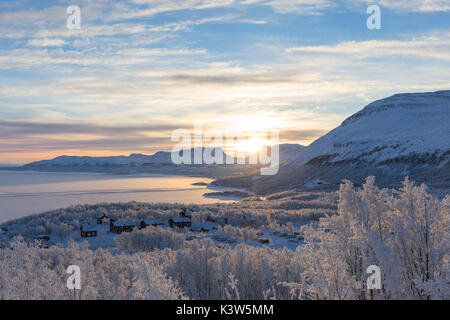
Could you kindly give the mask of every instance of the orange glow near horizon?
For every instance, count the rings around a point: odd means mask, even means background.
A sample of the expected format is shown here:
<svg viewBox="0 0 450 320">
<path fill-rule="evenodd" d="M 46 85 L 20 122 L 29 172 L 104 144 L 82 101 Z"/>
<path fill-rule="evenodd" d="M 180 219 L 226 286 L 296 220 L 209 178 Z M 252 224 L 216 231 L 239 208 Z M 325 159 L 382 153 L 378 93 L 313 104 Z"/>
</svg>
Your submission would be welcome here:
<svg viewBox="0 0 450 320">
<path fill-rule="evenodd" d="M 109 137 L 107 133 L 94 134 L 67 134 L 55 136 L 51 135 L 43 135 L 35 136 L 30 140 L 17 138 L 11 149 L 0 153 L 0 164 L 22 165 L 36 161 L 52 159 L 62 155 L 71 156 L 88 156 L 92 157 L 125 156 L 136 153 L 151 155 L 159 151 L 170 151 L 178 143 L 170 141 L 171 131 L 144 131 L 123 136 L 115 134 Z M 202 126 L 203 134 L 206 134 L 207 130 L 216 129 L 223 134 L 223 144 L 218 145 L 213 141 L 209 143 L 204 142 L 203 147 L 222 147 L 225 153 L 231 156 L 245 157 L 256 153 L 266 146 L 270 146 L 275 143 L 298 143 L 306 145 L 312 142 L 315 138 L 306 141 L 296 140 L 294 135 L 290 134 L 282 139 L 283 130 L 294 130 L 299 126 L 279 117 L 268 115 L 243 115 L 229 117 L 219 120 L 204 121 Z M 271 141 L 270 133 L 274 129 L 280 130 L 280 142 Z M 194 132 L 188 123 L 180 123 L 180 128 L 185 128 L 190 132 L 192 137 Z M 111 139 L 118 139 L 111 145 L 102 145 L 103 139 L 111 144 Z M 76 148 L 68 147 L 77 144 L 81 145 Z M 23 145 L 23 149 L 18 149 L 19 145 Z M 143 138 L 148 136 L 148 143 Z M 65 140 L 67 144 L 67 148 L 63 145 Z M 235 138 L 228 141 L 227 138 Z M 9 144 L 12 142 L 4 140 Z M 132 142 L 136 138 L 136 143 Z M 151 140 L 156 139 L 156 143 Z M 123 144 L 120 143 L 123 138 Z"/>
</svg>

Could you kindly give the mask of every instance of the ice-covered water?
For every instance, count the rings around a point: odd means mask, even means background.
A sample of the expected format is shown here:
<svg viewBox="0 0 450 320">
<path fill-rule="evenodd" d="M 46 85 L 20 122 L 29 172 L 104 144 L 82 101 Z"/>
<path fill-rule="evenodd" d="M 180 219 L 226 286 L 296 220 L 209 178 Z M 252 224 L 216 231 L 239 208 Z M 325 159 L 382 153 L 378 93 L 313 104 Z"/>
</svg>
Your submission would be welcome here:
<svg viewBox="0 0 450 320">
<path fill-rule="evenodd" d="M 82 204 L 94 204 L 104 202 L 126 202 L 131 201 L 183 203 L 210 203 L 221 202 L 225 200 L 211 199 L 202 196 L 211 191 L 205 186 L 193 186 L 192 183 L 204 182 L 209 183 L 212 179 L 178 176 L 146 175 L 111 175 L 91 173 L 55 173 L 24 171 L 0 171 L 0 223 L 12 219 L 49 210 L 67 207 L 71 205 Z"/>
</svg>

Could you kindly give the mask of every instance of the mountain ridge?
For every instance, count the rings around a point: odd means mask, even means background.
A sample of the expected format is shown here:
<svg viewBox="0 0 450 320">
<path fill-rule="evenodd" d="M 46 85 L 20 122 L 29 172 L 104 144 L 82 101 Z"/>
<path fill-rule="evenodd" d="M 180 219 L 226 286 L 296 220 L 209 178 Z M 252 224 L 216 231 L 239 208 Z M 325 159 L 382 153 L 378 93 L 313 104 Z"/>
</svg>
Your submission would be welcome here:
<svg viewBox="0 0 450 320">
<path fill-rule="evenodd" d="M 350 180 L 360 186 L 368 175 L 374 175 L 381 186 L 397 187 L 407 174 L 415 181 L 448 191 L 450 183 L 450 90 L 433 92 L 398 94 L 372 102 L 362 109 L 344 120 L 341 125 L 316 140 L 303 150 L 285 161 L 281 161 L 280 169 L 277 175 L 267 177 L 257 176 L 227 179 L 220 179 L 217 184 L 240 186 L 264 194 L 295 188 L 305 189 L 318 188 L 337 189 L 344 178 Z"/>
</svg>

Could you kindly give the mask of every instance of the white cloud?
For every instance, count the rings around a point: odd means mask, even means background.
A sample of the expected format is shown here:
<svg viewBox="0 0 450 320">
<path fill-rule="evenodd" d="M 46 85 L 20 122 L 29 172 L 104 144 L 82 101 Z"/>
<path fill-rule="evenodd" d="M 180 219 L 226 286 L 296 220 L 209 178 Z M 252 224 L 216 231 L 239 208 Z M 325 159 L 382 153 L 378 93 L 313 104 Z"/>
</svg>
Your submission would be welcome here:
<svg viewBox="0 0 450 320">
<path fill-rule="evenodd" d="M 343 42 L 336 45 L 307 46 L 299 47 L 295 47 L 287 49 L 288 52 L 319 53 L 325 54 L 352 55 L 359 58 L 366 57 L 374 57 L 395 55 L 400 56 L 415 56 L 427 58 L 432 58 L 446 60 L 450 60 L 450 35 L 443 33 L 441 37 L 433 36 L 428 36 L 410 40 L 382 40 L 356 41 Z"/>
<path fill-rule="evenodd" d="M 268 2 L 264 2 L 264 5 L 269 6 L 276 12 L 285 14 L 285 13 L 308 14 L 317 14 L 321 12 L 326 9 L 332 8 L 338 6 L 335 2 L 331 0 L 272 0 Z"/>
<path fill-rule="evenodd" d="M 138 4 L 145 7 L 137 8 L 129 6 L 125 6 L 120 10 L 113 12 L 104 18 L 108 21 L 112 21 L 145 17 L 150 17 L 158 14 L 183 10 L 202 10 L 216 8 L 227 7 L 237 3 L 233 0 L 185 0 L 181 1 L 177 0 L 131 0 L 132 3 Z"/>
<path fill-rule="evenodd" d="M 366 0 L 344 0 L 350 4 L 354 3 L 371 4 L 378 4 L 383 7 L 389 8 L 394 10 L 406 12 L 427 12 L 450 11 L 450 0 L 380 0 L 376 1 Z"/>
<path fill-rule="evenodd" d="M 62 39 L 56 38 L 46 38 L 42 39 L 33 39 L 28 41 L 28 43 L 30 46 L 39 47 L 57 47 L 64 46 L 66 43 L 67 42 Z"/>
</svg>

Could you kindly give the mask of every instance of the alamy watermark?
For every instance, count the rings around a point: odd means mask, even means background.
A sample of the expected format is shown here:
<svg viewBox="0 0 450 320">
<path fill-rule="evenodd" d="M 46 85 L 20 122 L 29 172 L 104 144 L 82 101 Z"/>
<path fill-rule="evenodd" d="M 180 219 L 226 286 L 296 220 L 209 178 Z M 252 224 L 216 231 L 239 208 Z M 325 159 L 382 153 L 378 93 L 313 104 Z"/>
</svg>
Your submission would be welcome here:
<svg viewBox="0 0 450 320">
<path fill-rule="evenodd" d="M 367 279 L 367 289 L 371 290 L 378 289 L 378 290 L 382 288 L 381 279 L 381 270 L 379 266 L 375 265 L 371 265 L 367 268 L 366 273 L 371 274 Z"/>
<path fill-rule="evenodd" d="M 219 165 L 228 164 L 247 164 L 260 165 L 260 175 L 277 175 L 279 168 L 279 129 L 270 129 L 263 133 L 265 136 L 264 140 L 268 144 L 258 151 L 244 156 L 231 155 L 224 152 L 225 147 L 234 146 L 243 141 L 251 141 L 246 135 L 234 135 L 229 132 L 225 133 L 217 129 L 211 129 L 204 131 L 201 123 L 196 123 L 194 126 L 193 136 L 187 129 L 177 129 L 172 134 L 171 140 L 179 143 L 172 149 L 171 156 L 172 162 L 178 165 L 182 164 L 187 165 L 199 165 L 203 164 L 210 165 L 215 164 Z M 206 147 L 211 144 L 213 147 Z"/>
<path fill-rule="evenodd" d="M 66 13 L 70 15 L 69 16 L 66 21 L 66 25 L 68 29 L 73 30 L 77 30 L 81 29 L 81 8 L 76 5 L 72 5 L 67 8 Z"/>
<path fill-rule="evenodd" d="M 367 20 L 366 23 L 368 29 L 371 30 L 377 29 L 377 30 L 381 29 L 381 10 L 379 6 L 377 5 L 370 5 L 367 9 L 367 14 L 371 14 L 370 15 Z"/>
<path fill-rule="evenodd" d="M 75 265 L 70 265 L 66 270 L 66 272 L 71 275 L 70 276 L 67 280 L 66 285 L 68 289 L 73 290 L 81 290 L 81 270 L 79 266 Z"/>
</svg>

